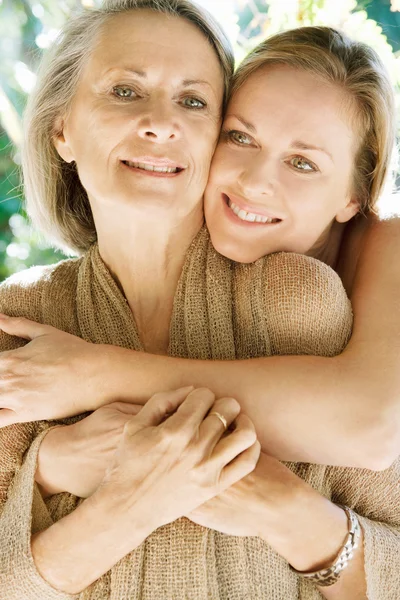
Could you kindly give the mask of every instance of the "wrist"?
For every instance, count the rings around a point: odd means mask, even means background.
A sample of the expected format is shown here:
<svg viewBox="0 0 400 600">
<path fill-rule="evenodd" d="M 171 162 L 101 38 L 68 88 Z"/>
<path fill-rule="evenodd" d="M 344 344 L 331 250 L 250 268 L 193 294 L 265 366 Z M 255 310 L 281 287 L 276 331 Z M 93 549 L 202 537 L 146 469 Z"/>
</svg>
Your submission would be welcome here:
<svg viewBox="0 0 400 600">
<path fill-rule="evenodd" d="M 264 522 L 264 529 L 261 537 L 293 567 L 299 571 L 316 571 L 332 564 L 341 548 L 348 533 L 348 521 L 345 511 L 318 493 L 303 481 L 299 480 L 283 503 L 270 508 L 267 522 Z"/>
<path fill-rule="evenodd" d="M 49 429 L 47 433 L 44 437 L 39 448 L 35 478 L 37 484 L 43 498 L 65 491 L 62 480 L 63 472 L 62 458 L 64 454 L 64 443 L 66 426 L 56 426 Z"/>
<path fill-rule="evenodd" d="M 133 398 L 133 391 L 135 387 L 133 384 L 134 366 L 132 362 L 133 351 L 121 347 L 104 344 L 99 344 L 95 346 L 95 351 L 92 372 L 93 390 L 91 406 L 90 410 L 94 410 L 106 404 L 119 400 L 132 402 Z"/>
<path fill-rule="evenodd" d="M 126 541 L 127 547 L 131 544 L 131 540 L 126 539 L 126 531 L 130 530 L 135 532 L 135 541 L 137 546 L 160 526 L 154 514 L 149 512 L 148 505 L 143 509 L 139 499 L 134 497 L 131 484 L 126 490 L 103 482 L 92 495 L 83 502 L 88 510 L 93 510 L 98 514 L 102 514 L 106 516 L 113 515 L 113 525 L 116 533 L 120 532 L 122 540 Z M 126 553 L 130 552 L 133 548 L 128 548 Z"/>
</svg>

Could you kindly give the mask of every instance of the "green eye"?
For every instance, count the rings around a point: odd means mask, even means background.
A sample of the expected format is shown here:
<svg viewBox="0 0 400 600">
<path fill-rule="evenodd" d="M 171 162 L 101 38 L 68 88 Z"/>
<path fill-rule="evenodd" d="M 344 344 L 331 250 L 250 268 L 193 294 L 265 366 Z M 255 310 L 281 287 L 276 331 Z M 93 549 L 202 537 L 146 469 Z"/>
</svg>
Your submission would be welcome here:
<svg viewBox="0 0 400 600">
<path fill-rule="evenodd" d="M 122 99 L 130 99 L 136 97 L 137 94 L 130 87 L 124 86 L 114 86 L 113 91 L 114 95 Z"/>
<path fill-rule="evenodd" d="M 316 171 L 316 169 L 314 165 L 310 162 L 301 157 L 295 157 L 290 160 L 290 164 L 296 169 L 300 171 L 305 171 L 309 172 L 312 171 Z"/>
<path fill-rule="evenodd" d="M 189 108 L 200 109 L 205 107 L 205 103 L 202 101 L 194 97 L 186 97 L 188 98 L 184 98 L 183 102 L 182 102 L 184 106 Z"/>
<path fill-rule="evenodd" d="M 233 131 L 228 132 L 228 135 L 231 140 L 240 145 L 251 145 L 252 143 L 252 138 L 244 133 L 239 131 L 231 130 Z"/>
</svg>

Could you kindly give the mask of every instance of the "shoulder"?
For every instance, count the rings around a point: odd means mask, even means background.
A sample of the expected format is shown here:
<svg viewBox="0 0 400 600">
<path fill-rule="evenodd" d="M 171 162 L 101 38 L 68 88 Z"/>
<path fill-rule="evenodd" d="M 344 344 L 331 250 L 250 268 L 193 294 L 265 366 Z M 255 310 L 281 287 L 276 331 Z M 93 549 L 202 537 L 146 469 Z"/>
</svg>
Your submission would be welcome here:
<svg viewBox="0 0 400 600">
<path fill-rule="evenodd" d="M 352 314 L 351 305 L 341 280 L 337 273 L 327 265 L 316 259 L 295 253 L 276 253 L 262 259 L 262 293 L 265 319 L 275 341 L 279 353 L 302 354 L 314 354 L 332 356 L 341 352 L 349 340 L 352 324 Z M 286 345 L 282 348 L 283 339 Z"/>
<path fill-rule="evenodd" d="M 69 330 L 68 323 L 74 311 L 79 268 L 82 259 L 67 259 L 55 264 L 43 266 L 36 266 L 14 274 L 0 284 L 0 312 L 13 316 L 23 317 L 43 323 L 50 324 L 63 329 Z"/>
<path fill-rule="evenodd" d="M 35 308 L 41 303 L 43 299 L 50 296 L 56 299 L 60 294 L 64 295 L 65 290 L 76 285 L 79 267 L 80 259 L 67 259 L 52 265 L 40 266 L 35 266 L 23 271 L 14 274 L 1 283 L 0 288 L 0 307 L 2 311 L 13 316 L 20 316 L 19 311 L 35 312 Z"/>
<path fill-rule="evenodd" d="M 280 300 L 290 302 L 297 301 L 308 302 L 311 298 L 315 301 L 321 300 L 326 301 L 326 293 L 332 299 L 336 297 L 348 306 L 349 301 L 339 275 L 330 267 L 317 259 L 299 254 L 282 252 L 269 255 L 262 259 L 263 263 L 262 268 L 264 288 L 266 295 L 280 296 Z"/>
</svg>

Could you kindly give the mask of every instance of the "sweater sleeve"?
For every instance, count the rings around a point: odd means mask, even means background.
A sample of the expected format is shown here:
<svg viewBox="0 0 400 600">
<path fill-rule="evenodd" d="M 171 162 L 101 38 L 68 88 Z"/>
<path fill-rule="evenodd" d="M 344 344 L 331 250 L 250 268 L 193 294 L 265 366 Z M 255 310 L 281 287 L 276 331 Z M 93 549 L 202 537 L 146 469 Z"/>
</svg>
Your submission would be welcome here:
<svg viewBox="0 0 400 600">
<path fill-rule="evenodd" d="M 271 354 L 280 355 L 307 355 L 330 356 L 340 354 L 350 338 L 352 326 L 352 312 L 351 305 L 341 281 L 336 272 L 324 263 L 313 258 L 293 253 L 276 253 L 263 258 L 262 288 L 264 316 L 271 346 Z"/>
<path fill-rule="evenodd" d="M 69 600 L 76 597 L 54 590 L 40 575 L 35 566 L 32 556 L 30 542 L 32 533 L 45 529 L 53 523 L 51 514 L 35 483 L 36 460 L 40 444 L 52 423 L 43 422 L 23 423 L 0 428 L 0 595 L 3 600 L 41 600 L 46 599 Z M 42 315 L 43 293 L 47 282 L 51 281 L 52 267 L 32 269 L 12 277 L 0 286 L 0 311 L 10 315 L 21 316 L 37 321 L 46 322 Z M 0 331 L 0 352 L 15 349 L 27 342 L 8 335 Z M 74 504 L 74 498 L 67 494 L 60 494 L 60 501 L 71 500 L 68 504 Z"/>
<path fill-rule="evenodd" d="M 380 472 L 376 472 L 363 469 L 328 467 L 325 477 L 329 495 L 334 502 L 347 505 L 357 513 L 364 535 L 364 560 L 367 585 L 367 594 L 368 600 L 398 600 L 400 596 L 400 457 L 389 468 Z"/>
<path fill-rule="evenodd" d="M 65 600 L 78 599 L 77 595 L 71 595 L 55 590 L 43 579 L 36 568 L 31 552 L 31 533 L 45 529 L 53 523 L 46 506 L 34 482 L 37 456 L 40 444 L 47 431 L 43 431 L 36 438 L 31 445 L 22 464 L 9 487 L 7 500 L 4 504 L 0 519 L 1 542 L 0 547 L 0 575 L 2 598 L 6 600 Z"/>
</svg>

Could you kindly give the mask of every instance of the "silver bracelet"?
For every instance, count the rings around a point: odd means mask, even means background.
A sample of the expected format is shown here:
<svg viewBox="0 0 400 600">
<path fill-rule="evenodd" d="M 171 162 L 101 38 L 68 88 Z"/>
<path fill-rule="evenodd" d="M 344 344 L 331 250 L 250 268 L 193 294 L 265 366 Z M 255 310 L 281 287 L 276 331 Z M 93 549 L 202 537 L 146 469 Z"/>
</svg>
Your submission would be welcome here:
<svg viewBox="0 0 400 600">
<path fill-rule="evenodd" d="M 342 547 L 339 553 L 331 566 L 322 569 L 318 571 L 310 572 L 306 572 L 298 571 L 290 566 L 291 570 L 295 572 L 296 574 L 305 578 L 312 583 L 321 586 L 330 586 L 336 583 L 340 577 L 343 571 L 348 565 L 349 561 L 353 558 L 353 552 L 358 547 L 361 533 L 361 529 L 357 515 L 347 506 L 339 505 L 346 513 L 349 527 L 348 534 Z"/>
</svg>

